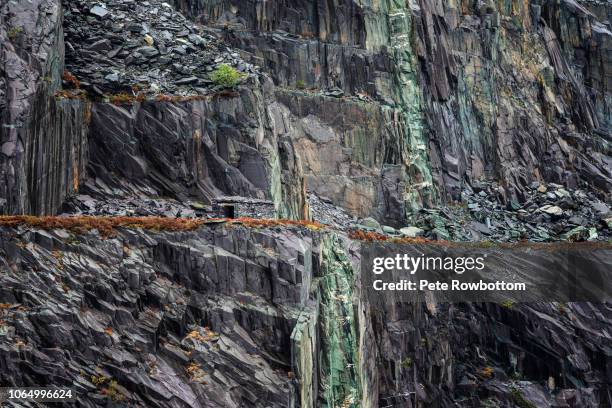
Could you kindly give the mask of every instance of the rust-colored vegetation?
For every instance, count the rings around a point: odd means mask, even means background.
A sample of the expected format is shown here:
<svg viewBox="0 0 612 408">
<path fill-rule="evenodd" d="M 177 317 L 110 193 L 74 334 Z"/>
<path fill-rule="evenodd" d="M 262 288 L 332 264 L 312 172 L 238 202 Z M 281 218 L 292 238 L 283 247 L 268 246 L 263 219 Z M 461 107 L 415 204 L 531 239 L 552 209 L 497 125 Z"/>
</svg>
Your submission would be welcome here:
<svg viewBox="0 0 612 408">
<path fill-rule="evenodd" d="M 265 228 L 281 226 L 298 226 L 307 228 L 316 231 L 327 228 L 326 226 L 315 221 L 299 220 L 271 219 L 259 219 L 253 218 L 241 217 L 234 219 L 228 219 L 228 223 L 239 224 L 253 228 Z"/>
<path fill-rule="evenodd" d="M 107 95 L 109 102 L 113 104 L 118 106 L 126 104 L 131 104 L 137 101 L 138 95 L 133 95 L 129 94 L 126 92 L 119 92 L 121 93 Z"/>
<path fill-rule="evenodd" d="M 484 367 L 481 372 L 482 377 L 488 379 L 492 377 L 494 372 L 493 368 L 489 366 L 485 367 Z"/>
<path fill-rule="evenodd" d="M 203 343 L 215 340 L 218 338 L 218 334 L 211 330 L 207 327 L 205 327 L 201 330 L 193 330 L 186 335 L 186 338 L 191 339 L 195 341 Z"/>
<path fill-rule="evenodd" d="M 74 89 L 72 90 L 60 90 L 56 92 L 54 96 L 58 99 L 73 99 L 86 100 L 88 96 L 86 91 L 84 90 L 78 89 Z"/>
<path fill-rule="evenodd" d="M 65 229 L 75 233 L 82 233 L 96 229 L 104 237 L 112 236 L 115 228 L 140 228 L 155 231 L 189 231 L 194 230 L 203 225 L 224 222 L 230 224 L 242 225 L 251 228 L 268 228 L 278 226 L 294 226 L 303 227 L 315 231 L 325 228 L 323 224 L 309 221 L 270 219 L 239 218 L 233 219 L 209 219 L 179 218 L 148 216 L 140 217 L 118 216 L 29 216 L 22 215 L 18 216 L 0 216 L 0 226 L 10 227 L 27 226 L 48 230 L 57 229 Z"/>
<path fill-rule="evenodd" d="M 66 70 L 64 70 L 62 77 L 63 80 L 74 89 L 79 89 L 80 87 L 80 81 L 70 72 Z"/>
<path fill-rule="evenodd" d="M 349 238 L 355 240 L 371 242 L 381 242 L 400 243 L 419 244 L 430 243 L 435 242 L 424 238 L 394 237 L 382 234 L 376 232 L 360 230 L 353 230 L 349 232 Z M 439 244 L 445 241 L 437 241 Z"/>
<path fill-rule="evenodd" d="M 162 217 L 135 217 L 119 216 L 115 217 L 93 216 L 46 216 L 42 217 L 32 216 L 0 216 L 0 226 L 15 227 L 21 225 L 25 225 L 48 230 L 53 229 L 65 229 L 76 233 L 89 231 L 95 229 L 99 231 L 102 236 L 107 237 L 112 235 L 115 228 L 125 227 L 128 228 L 140 228 L 157 231 L 183 231 L 196 229 L 207 221 L 203 219 L 176 218 Z"/>
<path fill-rule="evenodd" d="M 223 218 L 210 219 L 200 218 L 179 218 L 148 216 L 142 217 L 116 216 L 32 216 L 21 215 L 17 216 L 0 216 L 0 227 L 7 227 L 28 226 L 47 230 L 58 229 L 65 229 L 75 233 L 82 233 L 96 229 L 104 239 L 112 236 L 116 228 L 140 228 L 153 231 L 191 231 L 208 224 L 225 223 L 231 225 L 238 225 L 251 228 L 296 227 L 306 228 L 313 231 L 332 230 L 329 226 L 314 221 L 277 219 L 261 219 L 242 217 L 233 219 Z M 553 251 L 581 248 L 594 249 L 612 249 L 612 242 L 580 242 L 576 243 L 564 242 L 542 243 L 523 241 L 512 243 L 493 243 L 488 241 L 478 242 L 464 242 L 434 241 L 423 238 L 394 237 L 370 231 L 358 230 L 352 230 L 347 233 L 350 239 L 367 242 L 385 242 L 401 244 L 424 244 L 439 245 L 451 247 L 496 248 L 516 249 L 525 247 Z"/>
<path fill-rule="evenodd" d="M 359 230 L 353 230 L 349 232 L 349 238 L 356 240 L 374 242 L 384 241 L 388 241 L 389 237 L 385 235 L 378 233 L 369 231 Z"/>
</svg>

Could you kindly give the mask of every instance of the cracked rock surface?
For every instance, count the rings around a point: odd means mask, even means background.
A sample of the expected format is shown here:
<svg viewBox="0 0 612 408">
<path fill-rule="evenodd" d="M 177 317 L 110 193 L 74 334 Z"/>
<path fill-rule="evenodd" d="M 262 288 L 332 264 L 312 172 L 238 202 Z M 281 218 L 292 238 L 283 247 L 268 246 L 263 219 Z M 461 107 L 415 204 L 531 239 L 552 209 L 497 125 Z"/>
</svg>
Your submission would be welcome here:
<svg viewBox="0 0 612 408">
<path fill-rule="evenodd" d="M 145 2 L 118 0 L 105 2 L 87 1 L 67 1 L 63 3 L 64 11 L 67 69 L 78 78 L 82 79 L 80 86 L 100 96 L 106 93 L 132 92 L 135 86 L 139 93 L 187 95 L 205 93 L 214 85 L 210 79 L 210 73 L 222 63 L 235 67 L 244 74 L 255 74 L 258 68 L 242 61 L 238 52 L 229 48 L 199 26 L 191 22 L 166 2 L 158 1 Z"/>
<path fill-rule="evenodd" d="M 295 391 L 292 369 L 290 337 L 300 311 L 306 306 L 308 287 L 311 277 L 310 264 L 300 265 L 296 259 L 309 257 L 312 239 L 298 232 L 213 228 L 178 235 L 127 230 L 110 239 L 101 239 L 97 233 L 77 235 L 64 230 L 48 231 L 38 230 L 2 231 L 0 329 L 0 381 L 4 384 L 48 383 L 76 387 L 79 406 L 95 406 L 113 403 L 146 406 L 204 407 L 289 406 Z"/>
<path fill-rule="evenodd" d="M 611 2 L 590 0 L 396 1 L 347 0 L 254 2 L 245 0 L 63 0 L 0 1 L 0 214 L 162 217 L 166 223 L 226 216 L 218 203 L 236 205 L 237 216 L 317 221 L 327 225 L 215 220 L 193 230 L 169 232 L 159 228 L 117 228 L 110 234 L 93 229 L 39 227 L 52 219 L 29 218 L 40 225 L 0 226 L 0 385 L 59 385 L 76 387 L 79 406 L 224 407 L 403 407 L 591 408 L 612 406 L 612 314 L 608 303 L 436 303 L 407 304 L 391 294 L 392 307 L 375 307 L 359 275 L 362 243 L 346 236 L 356 229 L 392 237 L 481 242 L 568 241 L 608 248 L 612 233 L 610 88 Z M 242 80 L 233 88 L 213 83 L 210 74 L 224 63 L 235 69 Z"/>
</svg>

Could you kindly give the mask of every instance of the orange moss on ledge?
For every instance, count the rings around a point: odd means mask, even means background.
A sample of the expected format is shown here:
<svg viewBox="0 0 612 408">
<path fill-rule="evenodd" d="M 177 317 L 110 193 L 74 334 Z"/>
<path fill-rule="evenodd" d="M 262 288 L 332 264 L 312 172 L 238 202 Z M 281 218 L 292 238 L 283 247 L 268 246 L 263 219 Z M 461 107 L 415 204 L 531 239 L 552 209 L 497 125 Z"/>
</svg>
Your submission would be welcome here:
<svg viewBox="0 0 612 408">
<path fill-rule="evenodd" d="M 440 243 L 444 243 L 447 241 L 432 241 L 425 238 L 394 237 L 381 234 L 376 232 L 360 230 L 353 230 L 348 233 L 350 239 L 361 241 L 372 242 L 406 243 L 407 244 L 428 244 L 437 242 Z"/>
<path fill-rule="evenodd" d="M 254 228 L 265 228 L 279 226 L 298 226 L 307 228 L 315 231 L 328 228 L 327 226 L 314 221 L 298 220 L 274 219 L 259 219 L 253 218 L 241 217 L 239 218 L 226 220 L 231 224 L 239 224 Z"/>
<path fill-rule="evenodd" d="M 94 216 L 0 216 L 0 226 L 14 227 L 19 226 L 29 226 L 48 230 L 55 229 L 65 229 L 76 232 L 83 232 L 95 229 L 99 231 L 101 235 L 106 237 L 110 236 L 115 228 L 123 227 L 132 228 L 141 228 L 149 230 L 163 231 L 184 231 L 197 229 L 207 220 L 199 219 L 176 218 L 160 217 Z"/>
<path fill-rule="evenodd" d="M 95 97 L 88 95 L 86 91 L 74 88 L 76 89 L 63 89 L 56 92 L 55 97 L 59 99 L 75 99 L 90 100 L 100 102 L 107 102 L 117 106 L 128 105 L 132 105 L 136 103 L 152 102 L 165 103 L 177 103 L 204 100 L 208 100 L 221 97 L 226 98 L 232 98 L 240 96 L 238 92 L 229 90 L 221 90 L 214 93 L 207 94 L 185 95 L 151 94 L 146 94 L 137 90 L 131 93 L 123 92 L 112 94 L 106 94 L 102 97 Z"/>
<path fill-rule="evenodd" d="M 62 77 L 62 78 L 65 82 L 73 87 L 73 88 L 78 89 L 80 88 L 80 81 L 76 78 L 77 77 L 67 70 L 64 70 Z"/>
<path fill-rule="evenodd" d="M 57 229 L 64 229 L 79 233 L 97 229 L 103 237 L 110 237 L 116 228 L 140 228 L 153 231 L 192 231 L 203 225 L 221 223 L 240 225 L 252 228 L 266 228 L 278 226 L 299 226 L 314 230 L 319 230 L 326 227 L 318 222 L 274 219 L 259 219 L 247 218 L 227 219 L 179 218 L 148 216 L 138 217 L 120 216 L 33 216 L 19 215 L 21 216 L 0 216 L 0 226 L 10 227 L 27 226 L 48 230 Z"/>
<path fill-rule="evenodd" d="M 348 233 L 349 238 L 357 241 L 373 243 L 406 244 L 411 244 L 415 245 L 422 244 L 441 246 L 452 248 L 466 248 L 487 249 L 491 248 L 502 249 L 515 249 L 528 248 L 536 250 L 554 251 L 558 251 L 578 249 L 592 250 L 597 249 L 608 249 L 612 250 L 612 242 L 570 242 L 566 241 L 552 242 L 531 242 L 526 240 L 515 242 L 503 242 L 481 241 L 470 242 L 460 241 L 431 240 L 419 237 L 415 238 L 389 236 L 375 232 L 360 230 L 353 230 Z"/>
<path fill-rule="evenodd" d="M 332 227 L 313 221 L 277 219 L 260 219 L 243 217 L 234 219 L 220 218 L 213 219 L 195 218 L 179 218 L 148 216 L 139 217 L 117 216 L 21 216 L 0 216 L 0 227 L 7 227 L 28 226 L 47 230 L 58 229 L 64 229 L 77 233 L 81 233 L 93 230 L 98 230 L 101 236 L 105 238 L 112 236 L 116 228 L 140 228 L 152 231 L 191 231 L 205 225 L 214 225 L 220 223 L 252 228 L 293 227 L 306 228 L 313 231 L 327 230 L 332 231 Z M 418 244 L 439 245 L 451 247 L 516 249 L 527 248 L 555 251 L 574 249 L 612 249 L 612 242 L 558 242 L 546 243 L 522 241 L 511 243 L 504 243 L 484 241 L 478 242 L 464 242 L 434 241 L 423 238 L 392 237 L 378 233 L 359 230 L 348 231 L 348 237 L 353 240 L 364 242 L 382 242 L 394 244 Z"/>
</svg>

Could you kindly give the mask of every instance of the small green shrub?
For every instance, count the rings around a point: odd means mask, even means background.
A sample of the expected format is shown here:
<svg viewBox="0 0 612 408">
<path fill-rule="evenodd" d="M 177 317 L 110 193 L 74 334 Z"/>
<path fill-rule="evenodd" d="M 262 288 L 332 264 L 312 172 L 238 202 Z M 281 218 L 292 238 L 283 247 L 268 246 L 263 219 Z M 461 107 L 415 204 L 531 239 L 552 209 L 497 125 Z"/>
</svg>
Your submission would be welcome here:
<svg viewBox="0 0 612 408">
<path fill-rule="evenodd" d="M 511 396 L 515 404 L 520 408 L 538 408 L 533 403 L 525 399 L 523 395 L 519 389 L 512 387 L 510 393 L 511 391 Z"/>
<path fill-rule="evenodd" d="M 16 38 L 23 30 L 23 28 L 18 26 L 17 26 L 9 29 L 7 33 L 8 36 L 11 40 Z"/>
<path fill-rule="evenodd" d="M 213 82 L 218 86 L 229 88 L 233 88 L 237 86 L 240 81 L 246 77 L 246 74 L 242 74 L 234 68 L 226 64 L 222 64 L 212 72 L 210 77 Z"/>
<path fill-rule="evenodd" d="M 407 357 L 401 362 L 402 367 L 407 369 L 411 367 L 412 365 L 412 359 L 411 357 Z"/>
<path fill-rule="evenodd" d="M 302 90 L 306 89 L 306 85 L 304 81 L 302 80 L 298 80 L 296 83 L 296 88 Z"/>
</svg>

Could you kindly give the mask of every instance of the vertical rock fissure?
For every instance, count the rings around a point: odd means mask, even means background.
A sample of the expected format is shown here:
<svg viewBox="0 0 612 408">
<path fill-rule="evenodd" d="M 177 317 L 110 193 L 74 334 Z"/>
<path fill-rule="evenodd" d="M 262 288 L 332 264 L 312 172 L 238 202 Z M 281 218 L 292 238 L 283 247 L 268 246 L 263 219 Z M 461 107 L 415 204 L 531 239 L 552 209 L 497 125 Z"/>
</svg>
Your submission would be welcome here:
<svg viewBox="0 0 612 408">
<path fill-rule="evenodd" d="M 358 359 L 358 342 L 355 316 L 353 306 L 353 295 L 354 273 L 341 242 L 334 234 L 324 239 L 322 246 L 322 268 L 319 283 L 320 298 L 319 333 L 321 345 L 320 360 L 320 390 L 321 406 L 330 408 L 339 407 L 346 408 L 358 406 L 361 396 L 361 387 L 357 371 L 359 366 Z"/>
<path fill-rule="evenodd" d="M 387 9 L 389 33 L 388 42 L 396 65 L 394 82 L 393 97 L 402 114 L 405 125 L 405 134 L 402 155 L 404 159 L 403 163 L 408 174 L 409 183 L 404 194 L 405 209 L 407 213 L 416 208 L 431 201 L 435 196 L 433 191 L 431 171 L 427 151 L 424 128 L 424 118 L 421 105 L 420 89 L 417 76 L 417 63 L 412 44 L 412 15 L 405 1 L 395 0 L 387 0 Z"/>
</svg>

